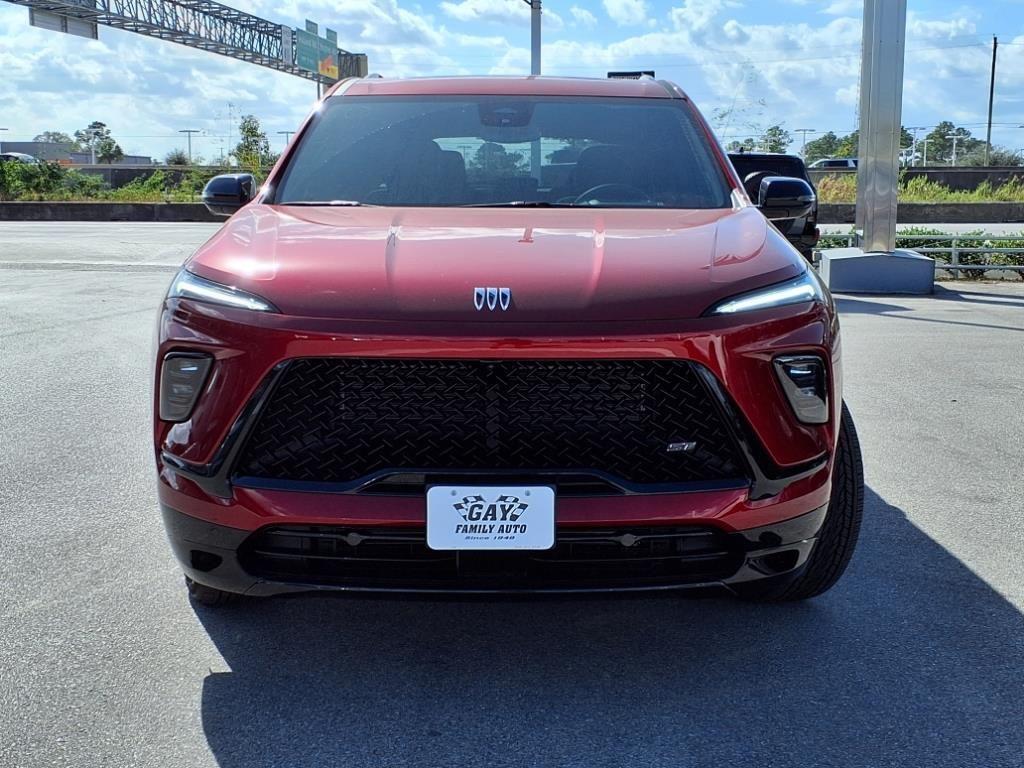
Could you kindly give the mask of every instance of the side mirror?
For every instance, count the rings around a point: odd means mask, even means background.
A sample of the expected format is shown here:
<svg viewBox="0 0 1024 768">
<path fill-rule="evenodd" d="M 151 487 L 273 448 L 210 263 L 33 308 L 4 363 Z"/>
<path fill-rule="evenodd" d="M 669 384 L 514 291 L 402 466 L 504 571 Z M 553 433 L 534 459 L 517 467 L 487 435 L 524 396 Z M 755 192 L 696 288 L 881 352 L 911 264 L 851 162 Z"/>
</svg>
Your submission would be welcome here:
<svg viewBox="0 0 1024 768">
<path fill-rule="evenodd" d="M 816 199 L 815 193 L 808 183 L 799 178 L 775 176 L 770 176 L 761 180 L 758 192 L 757 205 L 766 218 L 773 220 L 795 219 L 807 216 L 811 212 Z"/>
<path fill-rule="evenodd" d="M 202 193 L 202 201 L 210 212 L 216 215 L 230 216 L 253 199 L 256 186 L 255 180 L 252 174 L 244 173 L 224 174 L 213 177 L 205 186 Z"/>
</svg>

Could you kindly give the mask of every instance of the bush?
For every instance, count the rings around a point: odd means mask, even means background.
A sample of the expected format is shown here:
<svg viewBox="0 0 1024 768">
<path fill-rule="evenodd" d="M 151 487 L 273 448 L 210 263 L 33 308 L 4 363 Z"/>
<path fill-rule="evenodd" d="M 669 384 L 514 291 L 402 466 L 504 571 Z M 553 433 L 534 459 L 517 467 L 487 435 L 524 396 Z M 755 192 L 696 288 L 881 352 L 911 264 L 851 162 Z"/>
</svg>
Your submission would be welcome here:
<svg viewBox="0 0 1024 768">
<path fill-rule="evenodd" d="M 993 187 L 988 181 L 981 183 L 975 190 L 952 190 L 944 185 L 921 176 L 906 178 L 901 175 L 898 191 L 899 201 L 917 203 L 978 202 L 1024 202 L 1024 177 L 1015 176 L 999 186 Z M 831 175 L 822 178 L 817 185 L 819 200 L 824 203 L 852 203 L 856 201 L 856 174 Z"/>
<path fill-rule="evenodd" d="M 819 201 L 823 203 L 851 203 L 856 201 L 856 175 L 850 172 L 849 174 L 824 176 L 817 184 L 817 192 Z"/>
<path fill-rule="evenodd" d="M 2 162 L 0 166 L 2 177 L 0 181 L 0 196 L 4 199 L 40 199 L 59 190 L 66 171 L 60 164 L 45 162 L 36 163 Z"/>
<path fill-rule="evenodd" d="M 163 201 L 171 185 L 170 180 L 162 170 L 156 170 L 148 176 L 134 179 L 127 184 L 109 191 L 104 197 L 109 200 L 125 202 L 158 202 Z"/>
</svg>

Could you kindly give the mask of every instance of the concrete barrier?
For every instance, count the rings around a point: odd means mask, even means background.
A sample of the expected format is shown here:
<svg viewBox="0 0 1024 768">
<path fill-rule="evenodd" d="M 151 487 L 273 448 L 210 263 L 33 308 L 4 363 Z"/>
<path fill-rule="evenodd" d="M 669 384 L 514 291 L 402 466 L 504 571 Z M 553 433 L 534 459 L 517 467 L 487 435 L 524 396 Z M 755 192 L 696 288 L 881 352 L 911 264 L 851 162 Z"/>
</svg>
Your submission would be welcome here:
<svg viewBox="0 0 1024 768">
<path fill-rule="evenodd" d="M 108 202 L 1 202 L 0 207 L 0 221 L 127 221 L 150 222 L 223 222 L 224 218 L 209 213 L 202 203 L 130 203 Z"/>
<path fill-rule="evenodd" d="M 899 203 L 897 219 L 900 224 L 973 223 L 983 224 L 990 223 L 1024 223 L 1024 203 L 996 203 Z M 819 224 L 853 224 L 855 220 L 855 205 L 851 203 L 823 204 L 819 205 Z"/>
</svg>

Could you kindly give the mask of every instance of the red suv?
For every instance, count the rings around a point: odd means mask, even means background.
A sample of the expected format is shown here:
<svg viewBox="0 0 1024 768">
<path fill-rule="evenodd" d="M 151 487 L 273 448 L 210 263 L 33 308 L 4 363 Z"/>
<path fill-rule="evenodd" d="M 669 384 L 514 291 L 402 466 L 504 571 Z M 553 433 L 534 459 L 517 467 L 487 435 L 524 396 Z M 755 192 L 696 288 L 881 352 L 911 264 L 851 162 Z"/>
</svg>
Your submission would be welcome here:
<svg viewBox="0 0 1024 768">
<path fill-rule="evenodd" d="M 187 263 L 173 281 L 160 313 L 154 406 L 154 442 L 164 523 L 194 599 L 214 605 L 233 596 L 316 590 L 431 592 L 574 592 L 722 587 L 751 600 L 801 599 L 824 592 L 839 578 L 853 551 L 861 518 L 863 483 L 857 436 L 841 398 L 839 326 L 832 300 L 806 262 L 768 220 L 806 216 L 814 197 L 804 180 L 766 176 L 752 202 L 701 115 L 681 90 L 667 81 L 524 78 L 344 80 L 320 102 L 261 188 L 246 174 L 216 177 L 203 193 L 209 208 L 234 215 Z"/>
</svg>

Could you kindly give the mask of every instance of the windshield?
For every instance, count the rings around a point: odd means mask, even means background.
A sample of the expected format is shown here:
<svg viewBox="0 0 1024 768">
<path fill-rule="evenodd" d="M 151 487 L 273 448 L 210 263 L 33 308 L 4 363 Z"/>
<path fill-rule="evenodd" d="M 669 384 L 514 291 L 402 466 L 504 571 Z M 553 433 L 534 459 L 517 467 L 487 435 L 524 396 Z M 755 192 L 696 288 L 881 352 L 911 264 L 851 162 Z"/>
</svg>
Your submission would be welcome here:
<svg viewBox="0 0 1024 768">
<path fill-rule="evenodd" d="M 778 175 L 806 179 L 807 175 L 803 164 L 799 159 L 784 155 L 761 155 L 736 153 L 728 156 L 741 179 L 752 173 L 763 172 L 770 172 Z"/>
<path fill-rule="evenodd" d="M 675 208 L 725 208 L 730 206 L 730 189 L 702 132 L 680 100 L 629 98 L 447 96 L 380 97 L 329 98 L 303 136 L 272 198 L 275 204 L 317 204 L 407 206 L 488 206 L 513 205 Z"/>
</svg>

